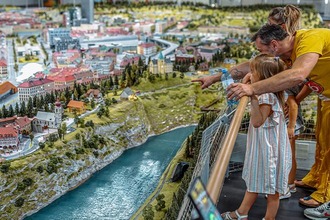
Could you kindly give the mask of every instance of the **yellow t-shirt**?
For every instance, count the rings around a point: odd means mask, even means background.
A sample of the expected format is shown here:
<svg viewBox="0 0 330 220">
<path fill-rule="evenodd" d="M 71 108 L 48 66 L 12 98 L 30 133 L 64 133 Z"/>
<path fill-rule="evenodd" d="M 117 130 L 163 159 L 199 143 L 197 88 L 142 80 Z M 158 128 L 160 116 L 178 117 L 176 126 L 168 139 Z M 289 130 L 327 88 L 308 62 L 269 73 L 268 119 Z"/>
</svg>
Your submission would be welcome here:
<svg viewBox="0 0 330 220">
<path fill-rule="evenodd" d="M 294 47 L 291 57 L 292 62 L 294 62 L 296 58 L 304 54 L 312 52 L 320 55 L 319 59 L 317 63 L 311 72 L 309 76 L 309 80 L 307 84 L 314 92 L 318 93 L 320 98 L 324 100 L 330 99 L 330 29 L 320 28 L 307 30 L 305 29 L 296 31 Z"/>
</svg>

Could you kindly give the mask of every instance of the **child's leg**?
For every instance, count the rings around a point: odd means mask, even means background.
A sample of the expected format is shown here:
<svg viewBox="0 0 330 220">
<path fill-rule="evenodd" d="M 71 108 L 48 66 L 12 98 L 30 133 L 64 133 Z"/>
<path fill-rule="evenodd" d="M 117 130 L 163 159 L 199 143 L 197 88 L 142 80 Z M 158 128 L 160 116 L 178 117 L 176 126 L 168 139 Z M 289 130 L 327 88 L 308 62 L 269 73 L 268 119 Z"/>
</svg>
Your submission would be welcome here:
<svg viewBox="0 0 330 220">
<path fill-rule="evenodd" d="M 277 192 L 274 194 L 268 194 L 267 203 L 267 209 L 266 214 L 264 218 L 266 220 L 275 220 L 276 215 L 278 210 L 279 204 L 279 193 Z"/>
<path fill-rule="evenodd" d="M 257 193 L 253 193 L 246 191 L 242 202 L 239 208 L 235 211 L 222 213 L 221 216 L 222 214 L 223 219 L 227 220 L 228 219 L 247 219 L 247 216 L 250 209 L 254 203 L 258 195 Z M 241 218 L 237 218 L 240 216 L 241 216 Z"/>
<path fill-rule="evenodd" d="M 247 215 L 252 206 L 257 198 L 258 194 L 259 193 L 255 193 L 246 191 L 242 202 L 240 206 L 237 210 L 239 214 L 243 215 Z"/>
<path fill-rule="evenodd" d="M 297 136 L 293 136 L 295 137 L 290 138 L 290 142 L 292 154 L 292 167 L 290 171 L 288 180 L 288 184 L 294 184 L 294 183 L 296 176 L 296 171 L 297 167 L 296 160 L 295 147 L 295 143 Z"/>
</svg>

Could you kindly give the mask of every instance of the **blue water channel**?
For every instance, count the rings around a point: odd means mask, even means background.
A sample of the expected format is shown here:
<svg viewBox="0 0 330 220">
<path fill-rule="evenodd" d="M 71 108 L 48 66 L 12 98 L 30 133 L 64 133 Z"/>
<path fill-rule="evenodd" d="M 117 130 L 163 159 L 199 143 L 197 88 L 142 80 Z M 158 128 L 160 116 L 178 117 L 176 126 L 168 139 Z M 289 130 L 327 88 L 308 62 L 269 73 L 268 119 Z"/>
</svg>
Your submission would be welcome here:
<svg viewBox="0 0 330 220">
<path fill-rule="evenodd" d="M 155 189 L 163 172 L 180 147 L 185 138 L 193 132 L 194 126 L 179 128 L 157 136 L 150 137 L 144 144 L 126 151 L 117 159 L 100 171 L 96 173 L 86 182 L 74 190 L 69 192 L 38 212 L 26 218 L 29 220 L 96 220 L 120 220 L 129 219 Z"/>
</svg>

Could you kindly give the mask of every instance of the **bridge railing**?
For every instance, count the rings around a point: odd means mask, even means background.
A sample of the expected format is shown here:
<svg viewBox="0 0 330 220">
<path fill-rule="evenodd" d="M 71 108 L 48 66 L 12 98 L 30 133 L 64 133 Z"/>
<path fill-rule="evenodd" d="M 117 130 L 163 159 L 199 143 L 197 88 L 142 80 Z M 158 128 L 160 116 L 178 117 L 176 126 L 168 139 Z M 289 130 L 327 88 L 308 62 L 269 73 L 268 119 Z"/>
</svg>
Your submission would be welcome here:
<svg viewBox="0 0 330 220">
<path fill-rule="evenodd" d="M 248 97 L 241 98 L 236 110 L 235 114 L 231 122 L 226 137 L 225 135 L 224 143 L 227 147 L 222 147 L 216 160 L 213 168 L 207 185 L 207 189 L 209 193 L 212 200 L 213 200 L 216 204 L 220 195 L 225 176 L 233 150 L 234 146 L 244 114 L 248 101 Z"/>
</svg>

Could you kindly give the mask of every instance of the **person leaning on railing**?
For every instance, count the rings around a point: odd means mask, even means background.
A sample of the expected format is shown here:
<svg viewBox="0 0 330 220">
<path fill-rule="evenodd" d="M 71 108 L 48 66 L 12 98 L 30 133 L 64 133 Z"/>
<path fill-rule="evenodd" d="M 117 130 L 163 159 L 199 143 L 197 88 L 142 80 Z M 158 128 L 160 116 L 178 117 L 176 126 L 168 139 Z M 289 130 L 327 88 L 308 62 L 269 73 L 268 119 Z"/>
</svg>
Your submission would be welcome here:
<svg viewBox="0 0 330 220">
<path fill-rule="evenodd" d="M 259 193 L 267 194 L 267 207 L 264 219 L 275 219 L 279 205 L 279 197 L 287 192 L 288 188 L 288 178 L 291 167 L 291 149 L 286 127 L 284 109 L 285 100 L 283 91 L 279 91 L 274 93 L 268 93 L 250 96 L 251 101 L 250 112 L 250 122 L 247 137 L 246 151 L 242 176 L 246 184 L 246 189 L 244 197 L 239 207 L 236 211 L 222 213 L 223 220 L 240 219 L 247 219 L 249 211 L 256 200 Z M 261 54 L 252 59 L 251 64 L 251 74 L 247 74 L 243 81 L 246 81 L 248 77 L 251 83 L 262 81 L 277 74 L 285 69 L 285 63 L 277 57 L 265 54 Z"/>
<path fill-rule="evenodd" d="M 296 97 L 299 93 L 304 88 L 303 92 L 309 92 L 308 87 L 303 85 L 298 85 L 285 91 L 288 96 L 286 102 L 288 135 L 290 139 L 290 143 L 292 154 L 292 165 L 288 180 L 289 186 L 287 192 L 284 194 L 280 195 L 280 199 L 285 199 L 291 197 L 291 193 L 295 193 L 296 191 L 295 183 L 297 166 L 296 159 L 296 148 L 295 146 L 297 137 L 301 133 L 304 128 L 303 121 L 300 104 L 297 104 Z M 275 24 L 279 25 L 290 35 L 295 35 L 296 31 L 300 29 L 301 15 L 301 10 L 297 7 L 293 5 L 288 5 L 284 7 L 276 7 L 271 10 L 268 16 L 268 24 Z M 291 60 L 286 60 L 287 68 L 291 68 L 292 64 Z"/>
<path fill-rule="evenodd" d="M 287 33 L 278 25 L 272 25 L 266 24 L 252 37 L 252 41 L 254 41 L 257 48 L 260 52 L 273 54 L 280 57 L 285 60 L 292 59 L 292 68 L 284 71 L 275 76 L 262 81 L 251 84 L 234 83 L 229 86 L 227 90 L 227 95 L 229 99 L 239 99 L 244 96 L 249 96 L 285 90 L 301 83 L 305 83 L 312 90 L 318 94 L 318 106 L 317 110 L 316 135 L 317 142 L 316 145 L 315 162 L 310 171 L 302 180 L 295 183 L 298 186 L 312 187 L 316 189 L 310 196 L 302 198 L 298 201 L 302 204 L 309 207 L 315 207 L 330 200 L 330 134 L 330 75 L 328 72 L 330 68 L 330 29 L 320 28 L 299 30 L 292 36 Z"/>
<path fill-rule="evenodd" d="M 297 7 L 293 5 L 287 5 L 284 7 L 276 7 L 272 9 L 269 13 L 268 18 L 268 24 L 277 24 L 281 26 L 288 34 L 293 35 L 300 27 L 301 14 L 301 10 Z M 250 70 L 249 65 L 249 61 L 240 64 L 235 66 L 229 70 L 230 73 L 233 79 L 236 80 L 242 79 Z M 222 72 L 219 72 L 218 74 L 210 76 L 206 76 L 198 79 L 192 80 L 192 82 L 197 82 L 201 83 L 201 88 L 203 89 L 207 88 L 211 85 L 221 80 Z"/>
<path fill-rule="evenodd" d="M 299 133 L 292 132 L 292 128 L 295 128 L 297 124 L 302 126 L 303 120 L 300 111 L 299 112 L 300 107 L 295 100 L 295 97 L 299 92 L 301 88 L 300 86 L 298 91 L 297 87 L 288 89 L 287 93 L 289 94 L 287 102 L 288 110 L 288 135 L 291 136 L 290 142 L 292 151 L 292 168 L 289 177 L 289 187 L 288 191 L 284 195 L 280 195 L 280 199 L 290 198 L 292 192 L 293 193 L 296 192 L 294 181 L 295 181 L 296 171 L 295 145 L 295 141 Z M 300 29 L 301 15 L 301 10 L 297 7 L 293 5 L 287 5 L 284 7 L 275 7 L 269 12 L 268 19 L 268 24 L 275 24 L 279 25 L 290 35 L 294 35 L 297 30 Z M 233 79 L 235 80 L 243 78 L 250 70 L 249 67 L 249 61 L 231 68 L 229 71 Z M 200 82 L 202 89 L 206 88 L 216 82 L 221 80 L 222 73 L 212 76 L 208 76 L 194 80 L 192 82 Z M 287 67 L 291 67 L 291 63 L 288 61 L 286 61 Z"/>
<path fill-rule="evenodd" d="M 283 31 L 272 28 L 271 34 L 282 34 L 274 37 L 270 42 L 264 43 L 255 40 L 259 46 L 258 50 L 264 53 L 277 54 L 281 53 L 281 58 L 285 60 L 290 60 L 291 56 L 294 67 L 290 70 L 285 71 L 274 79 L 268 80 L 262 83 L 263 87 L 259 88 L 259 83 L 255 85 L 244 85 L 248 88 L 243 87 L 242 84 L 234 83 L 230 88 L 229 98 L 240 99 L 242 96 L 256 92 L 261 93 L 265 92 L 265 88 L 269 89 L 282 90 L 290 88 L 301 83 L 307 82 L 307 85 L 318 94 L 320 98 L 318 102 L 316 137 L 318 141 L 316 148 L 315 159 L 315 163 L 310 171 L 302 181 L 295 181 L 295 184 L 300 187 L 316 187 L 317 191 L 313 193 L 310 197 L 300 199 L 301 203 L 307 206 L 313 207 L 330 200 L 330 168 L 330 155 L 328 143 L 330 143 L 330 129 L 329 125 L 330 117 L 330 108 L 329 104 L 330 92 L 330 75 L 326 73 L 330 66 L 329 54 L 330 47 L 329 30 L 319 29 L 298 31 L 298 35 L 291 36 Z M 249 61 L 232 67 L 229 72 L 234 80 L 241 79 L 250 71 Z M 204 89 L 221 80 L 222 73 L 201 78 L 192 81 L 201 83 L 201 88 Z M 308 95 L 309 90 L 307 93 L 299 93 L 296 98 L 298 104 L 301 100 Z M 283 52 L 283 48 L 290 48 L 295 50 L 294 52 L 290 51 Z M 285 43 L 291 43 L 291 45 L 279 44 L 286 37 Z M 269 81 L 273 84 L 276 80 L 276 86 L 265 84 Z M 307 33 L 311 31 L 316 32 L 315 36 Z M 306 81 L 306 77 L 310 77 L 311 80 Z M 274 27 L 277 25 L 268 25 L 268 27 Z M 308 46 L 302 44 L 306 42 Z M 297 51 L 301 48 L 305 50 Z M 277 81 L 278 77 L 282 79 Z M 320 32 L 326 32 L 325 34 Z"/>
</svg>

